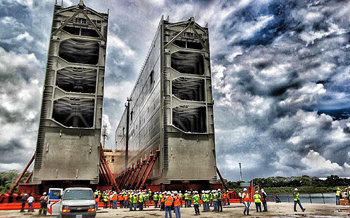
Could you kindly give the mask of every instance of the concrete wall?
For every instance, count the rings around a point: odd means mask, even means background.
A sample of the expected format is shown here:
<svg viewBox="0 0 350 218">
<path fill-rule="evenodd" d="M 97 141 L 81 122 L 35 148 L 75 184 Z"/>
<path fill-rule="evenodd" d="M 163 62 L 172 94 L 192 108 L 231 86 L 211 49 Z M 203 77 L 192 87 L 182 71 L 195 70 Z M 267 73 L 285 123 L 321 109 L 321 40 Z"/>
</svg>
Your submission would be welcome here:
<svg viewBox="0 0 350 218">
<path fill-rule="evenodd" d="M 55 5 L 50 41 L 40 121 L 36 151 L 33 179 L 33 183 L 40 183 L 53 180 L 82 181 L 97 185 L 99 178 L 99 153 L 98 148 L 100 141 L 103 98 L 103 92 L 108 15 L 94 11 L 82 4 L 66 8 Z"/>
</svg>

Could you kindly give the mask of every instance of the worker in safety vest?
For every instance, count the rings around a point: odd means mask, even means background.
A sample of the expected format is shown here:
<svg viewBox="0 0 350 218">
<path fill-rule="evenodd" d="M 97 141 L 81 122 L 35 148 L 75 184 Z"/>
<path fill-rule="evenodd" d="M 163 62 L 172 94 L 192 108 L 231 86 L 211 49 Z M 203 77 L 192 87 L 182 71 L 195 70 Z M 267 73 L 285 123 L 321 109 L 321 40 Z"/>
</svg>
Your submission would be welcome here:
<svg viewBox="0 0 350 218">
<path fill-rule="evenodd" d="M 143 205 L 146 198 L 144 194 L 145 193 L 140 192 L 138 197 L 139 209 L 141 212 L 143 209 Z"/>
<path fill-rule="evenodd" d="M 181 189 L 178 194 L 178 195 L 180 198 L 180 207 L 184 206 L 182 205 L 183 199 L 183 195 L 181 191 Z"/>
<path fill-rule="evenodd" d="M 111 196 L 112 203 L 112 207 L 113 209 L 117 209 L 118 198 L 118 194 L 115 192 L 113 192 Z"/>
<path fill-rule="evenodd" d="M 154 192 L 153 196 L 154 208 L 157 208 L 158 200 L 158 192 Z"/>
<path fill-rule="evenodd" d="M 104 208 L 108 208 L 108 197 L 106 192 L 105 191 L 102 197 L 103 202 L 104 204 Z"/>
<path fill-rule="evenodd" d="M 124 199 L 121 191 L 117 196 L 117 197 L 119 204 L 120 208 L 123 208 L 124 202 L 123 204 Z"/>
<path fill-rule="evenodd" d="M 131 212 L 133 207 L 133 203 L 134 193 L 133 192 L 129 192 L 129 198 L 128 196 L 129 200 L 129 201 L 128 205 Z"/>
<path fill-rule="evenodd" d="M 338 187 L 337 186 L 336 197 L 336 205 L 339 205 L 340 204 L 340 200 L 342 197 L 342 193 L 340 188 Z"/>
<path fill-rule="evenodd" d="M 298 204 L 304 213 L 305 210 L 302 206 L 300 200 L 300 195 L 297 188 L 295 188 L 294 191 L 293 195 L 294 201 L 294 212 L 297 212 L 296 207 L 297 203 Z"/>
<path fill-rule="evenodd" d="M 173 201 L 173 197 L 171 196 L 171 192 L 169 191 L 165 194 L 167 195 L 163 194 L 162 198 L 164 198 L 165 214 L 165 218 L 167 218 L 168 217 L 168 213 L 170 218 L 172 218 L 171 208 Z"/>
<path fill-rule="evenodd" d="M 226 192 L 226 197 L 227 205 L 230 205 L 230 194 L 228 189 Z"/>
<path fill-rule="evenodd" d="M 222 212 L 222 196 L 221 189 L 218 189 L 218 196 L 217 194 L 218 198 L 217 196 L 218 202 L 218 212 Z"/>
<path fill-rule="evenodd" d="M 244 210 L 244 215 L 249 215 L 250 201 L 250 199 L 248 191 L 246 188 L 243 189 L 242 200 L 245 207 Z"/>
<path fill-rule="evenodd" d="M 203 212 L 205 212 L 209 211 L 209 196 L 208 191 L 204 191 L 204 193 L 202 195 L 203 208 Z"/>
<path fill-rule="evenodd" d="M 200 215 L 199 206 L 200 197 L 197 191 L 194 191 L 194 194 L 192 198 L 194 206 L 195 213 L 196 215 Z"/>
<path fill-rule="evenodd" d="M 124 193 L 123 198 L 124 208 L 128 208 L 129 204 L 129 195 L 126 193 Z"/>
<path fill-rule="evenodd" d="M 175 191 L 174 194 L 174 210 L 176 217 L 177 218 L 181 218 L 180 205 L 181 207 L 181 197 L 179 196 L 177 191 Z"/>
<path fill-rule="evenodd" d="M 224 191 L 222 194 L 222 204 L 225 205 L 226 205 L 226 194 Z"/>
<path fill-rule="evenodd" d="M 164 193 L 160 194 L 159 198 L 160 200 L 160 210 L 163 211 L 165 210 L 165 200 L 166 194 L 165 196 L 166 192 L 162 192 Z"/>
<path fill-rule="evenodd" d="M 267 212 L 268 211 L 267 208 L 267 195 L 265 191 L 263 190 L 265 189 L 261 189 L 261 195 L 262 199 L 261 197 L 263 206 L 264 207 L 263 212 Z"/>
<path fill-rule="evenodd" d="M 186 190 L 184 195 L 185 203 L 185 208 L 188 207 L 189 207 L 189 194 L 187 190 Z"/>
<path fill-rule="evenodd" d="M 100 196 L 97 190 L 95 193 L 95 209 L 97 212 L 98 206 L 98 204 L 100 200 Z"/>
<path fill-rule="evenodd" d="M 48 197 L 45 191 L 43 194 L 44 195 L 40 197 L 40 204 L 41 206 L 39 210 L 39 216 L 42 212 L 45 216 L 47 212 L 47 207 Z"/>
<path fill-rule="evenodd" d="M 253 197 L 256 207 L 256 212 L 262 212 L 261 205 L 261 197 L 258 192 L 259 191 L 255 191 L 255 193 Z"/>
<path fill-rule="evenodd" d="M 136 211 L 138 202 L 138 194 L 135 192 L 132 196 L 132 200 L 133 210 Z"/>
<path fill-rule="evenodd" d="M 213 196 L 214 190 L 211 190 L 209 197 L 210 208 L 211 207 L 213 206 Z"/>
<path fill-rule="evenodd" d="M 218 212 L 218 193 L 217 195 L 216 190 L 213 190 L 213 198 L 214 210 L 212 211 Z"/>
</svg>

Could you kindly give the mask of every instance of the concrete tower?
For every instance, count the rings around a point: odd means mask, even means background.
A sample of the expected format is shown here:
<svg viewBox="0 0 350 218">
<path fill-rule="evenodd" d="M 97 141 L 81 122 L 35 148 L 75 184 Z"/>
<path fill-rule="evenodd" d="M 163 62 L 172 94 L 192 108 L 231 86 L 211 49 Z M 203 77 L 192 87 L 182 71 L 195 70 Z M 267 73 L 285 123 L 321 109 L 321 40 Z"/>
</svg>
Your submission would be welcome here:
<svg viewBox="0 0 350 218">
<path fill-rule="evenodd" d="M 159 157 L 153 167 L 148 179 L 148 184 L 163 184 L 168 186 L 185 183 L 190 184 L 201 184 L 205 187 L 216 182 L 216 165 L 214 131 L 213 102 L 212 92 L 208 28 L 202 27 L 195 22 L 193 17 L 185 21 L 174 23 L 162 19 L 158 28 L 147 57 L 131 95 L 116 132 L 116 150 L 125 152 L 126 161 L 117 161 L 121 166 L 117 173 L 126 168 L 136 165 L 147 157 L 151 151 L 160 150 Z"/>
<path fill-rule="evenodd" d="M 67 181 L 74 184 L 97 184 L 99 180 L 99 151 L 98 147 L 100 143 L 104 77 L 107 36 L 108 14 L 104 13 L 99 13 L 85 6 L 83 1 L 81 0 L 78 5 L 65 8 L 56 4 L 54 8 L 53 18 L 48 55 L 38 136 L 35 157 L 33 184 L 44 184 L 56 181 Z"/>
</svg>

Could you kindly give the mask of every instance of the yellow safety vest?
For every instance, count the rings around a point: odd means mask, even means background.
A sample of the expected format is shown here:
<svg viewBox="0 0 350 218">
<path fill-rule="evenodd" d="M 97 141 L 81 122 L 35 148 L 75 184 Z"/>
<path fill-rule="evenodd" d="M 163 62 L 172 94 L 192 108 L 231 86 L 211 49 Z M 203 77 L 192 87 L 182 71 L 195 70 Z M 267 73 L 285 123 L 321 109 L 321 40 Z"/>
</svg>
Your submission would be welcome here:
<svg viewBox="0 0 350 218">
<path fill-rule="evenodd" d="M 254 198 L 254 202 L 257 203 L 261 203 L 260 195 L 258 194 L 256 194 L 252 197 Z"/>
</svg>

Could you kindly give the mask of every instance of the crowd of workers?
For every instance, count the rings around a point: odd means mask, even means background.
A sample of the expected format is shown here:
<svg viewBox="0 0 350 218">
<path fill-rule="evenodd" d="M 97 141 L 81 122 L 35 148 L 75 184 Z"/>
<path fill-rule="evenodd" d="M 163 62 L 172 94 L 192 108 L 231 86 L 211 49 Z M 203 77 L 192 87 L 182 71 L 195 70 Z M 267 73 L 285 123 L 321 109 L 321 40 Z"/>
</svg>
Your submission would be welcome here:
<svg viewBox="0 0 350 218">
<path fill-rule="evenodd" d="M 95 192 L 96 211 L 98 208 L 98 203 L 102 201 L 105 208 L 110 208 L 117 209 L 118 203 L 121 208 L 129 208 L 130 211 L 139 209 L 138 210 L 142 211 L 144 207 L 149 207 L 153 203 L 154 208 L 158 208 L 162 211 L 165 211 L 165 217 L 172 217 L 171 212 L 173 210 L 176 218 L 181 217 L 180 207 L 193 207 L 196 215 L 200 214 L 199 206 L 203 206 L 203 212 L 209 212 L 212 206 L 214 212 L 222 212 L 222 205 L 230 204 L 228 191 L 223 193 L 220 189 L 216 190 L 204 190 L 200 193 L 197 191 L 186 191 L 183 193 L 180 191 L 174 191 L 152 192 L 150 189 L 146 190 L 123 190 L 119 193 L 109 190 L 101 192 L 97 189 Z"/>
<path fill-rule="evenodd" d="M 174 211 L 176 218 L 180 218 L 181 216 L 180 207 L 193 207 L 196 215 L 200 214 L 199 206 L 203 206 L 203 212 L 209 212 L 211 206 L 214 212 L 222 212 L 223 210 L 222 205 L 230 205 L 229 191 L 223 192 L 220 189 L 216 190 L 203 190 L 199 193 L 198 191 L 185 191 L 184 194 L 180 191 L 173 191 L 153 192 L 149 189 L 147 190 L 123 190 L 119 193 L 111 190 L 100 191 L 96 190 L 94 194 L 96 205 L 96 211 L 98 208 L 98 202 L 104 202 L 104 208 L 110 208 L 117 209 L 118 205 L 122 208 L 128 208 L 132 211 L 138 210 L 142 211 L 144 207 L 150 207 L 151 205 L 165 212 L 165 217 L 172 217 L 172 211 Z M 267 195 L 263 188 L 259 191 L 256 191 L 252 197 L 256 207 L 256 212 L 267 212 Z M 238 193 L 240 202 L 244 204 L 244 215 L 249 215 L 251 200 L 248 190 L 244 187 L 243 191 Z M 28 212 L 34 212 L 33 204 L 34 202 L 34 198 L 30 193 L 27 198 L 27 194 L 23 194 L 21 199 L 22 203 L 21 212 L 24 212 L 25 203 L 28 203 Z M 344 192 L 350 204 L 350 186 L 342 191 L 338 186 L 336 193 L 336 204 L 339 205 Z M 294 211 L 297 212 L 297 204 L 303 212 L 306 210 L 302 205 L 300 199 L 300 194 L 297 188 L 295 188 L 293 193 L 294 205 Z M 44 213 L 46 216 L 48 197 L 45 191 L 40 198 L 41 207 L 39 210 L 39 214 Z"/>
</svg>

